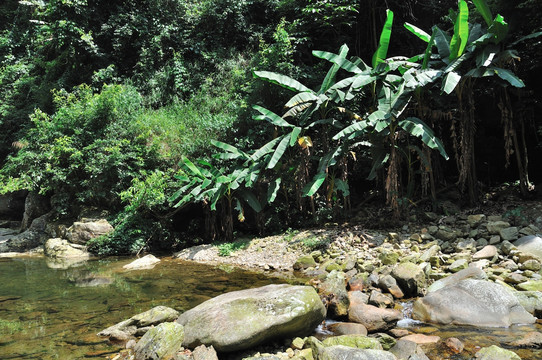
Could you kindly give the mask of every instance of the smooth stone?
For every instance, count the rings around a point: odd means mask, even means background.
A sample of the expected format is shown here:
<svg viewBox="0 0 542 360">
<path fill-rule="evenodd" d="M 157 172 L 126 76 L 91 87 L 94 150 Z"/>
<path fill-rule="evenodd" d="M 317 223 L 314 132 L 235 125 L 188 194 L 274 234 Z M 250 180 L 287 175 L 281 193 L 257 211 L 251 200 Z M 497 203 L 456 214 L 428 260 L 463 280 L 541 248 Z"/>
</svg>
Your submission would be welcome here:
<svg viewBox="0 0 542 360">
<path fill-rule="evenodd" d="M 433 336 L 421 334 L 412 334 L 406 336 L 401 339 L 403 340 L 410 341 L 415 343 L 419 345 L 429 344 L 433 344 L 439 342 L 441 337 L 437 336 Z"/>
<path fill-rule="evenodd" d="M 425 354 L 420 346 L 414 342 L 400 338 L 396 343 L 389 351 L 394 354 L 399 360 L 408 359 L 425 360 L 429 360 Z"/>
<path fill-rule="evenodd" d="M 487 230 L 490 235 L 501 235 L 499 234 L 502 229 L 509 228 L 510 226 L 511 225 L 507 222 L 503 221 L 488 221 L 487 226 Z"/>
<path fill-rule="evenodd" d="M 475 250 L 477 245 L 475 240 L 473 239 L 469 239 L 465 240 L 462 240 L 457 243 L 455 247 L 456 251 L 460 253 L 463 252 L 469 252 Z"/>
<path fill-rule="evenodd" d="M 487 280 L 487 274 L 480 269 L 473 267 L 468 268 L 460 271 L 452 275 L 439 280 L 433 283 L 427 290 L 428 293 L 433 292 L 445 287 L 456 283 L 461 280 L 468 279 Z"/>
<path fill-rule="evenodd" d="M 304 255 L 300 257 L 299 257 L 294 264 L 293 267 L 294 270 L 304 270 L 311 267 L 316 267 L 317 265 L 316 261 L 312 255 Z"/>
<path fill-rule="evenodd" d="M 351 296 L 350 308 L 349 306 L 348 317 L 349 321 L 362 324 L 367 328 L 368 332 L 372 332 L 385 331 L 395 326 L 399 320 L 403 317 L 400 311 L 392 309 L 379 308 L 374 306 L 363 303 L 359 303 L 355 300 L 353 301 Z"/>
<path fill-rule="evenodd" d="M 495 257 L 498 253 L 498 249 L 495 246 L 491 245 L 487 245 L 473 255 L 472 258 L 474 260 L 487 259 L 491 259 Z"/>
<path fill-rule="evenodd" d="M 465 279 L 432 292 L 426 296 L 415 301 L 413 308 L 413 318 L 428 323 L 463 325 L 507 327 L 513 324 L 533 324 L 536 319 L 523 308 L 517 299 L 502 286 L 492 282 L 483 280 Z"/>
<path fill-rule="evenodd" d="M 88 259 L 90 256 L 85 247 L 75 244 L 70 244 L 67 240 L 59 238 L 52 238 L 48 239 L 44 245 L 44 254 L 49 257 L 63 259 Z"/>
<path fill-rule="evenodd" d="M 523 252 L 531 254 L 541 259 L 542 259 L 542 238 L 538 236 L 532 235 L 522 237 L 514 242 L 513 245 Z"/>
<path fill-rule="evenodd" d="M 512 241 L 518 239 L 519 233 L 519 231 L 517 227 L 509 227 L 500 230 L 499 233 L 500 236 L 503 241 Z"/>
<path fill-rule="evenodd" d="M 444 341 L 444 344 L 448 350 L 449 349 L 452 353 L 458 354 L 461 353 L 464 349 L 464 345 L 459 339 L 452 337 L 453 338 L 449 338 Z"/>
<path fill-rule="evenodd" d="M 160 260 L 153 255 L 149 254 L 132 262 L 128 264 L 123 266 L 123 268 L 129 270 L 133 270 L 152 269 Z"/>
<path fill-rule="evenodd" d="M 325 318 L 326 310 L 316 291 L 311 286 L 295 286 L 283 284 L 279 285 L 268 285 L 263 287 L 226 293 L 209 300 L 181 314 L 176 321 L 185 327 L 185 338 L 182 346 L 192 347 L 202 344 L 211 345 L 219 352 L 229 352 L 243 350 L 277 338 L 288 338 L 310 334 Z"/>
<path fill-rule="evenodd" d="M 468 223 L 470 227 L 475 228 L 479 226 L 484 220 L 485 222 L 486 216 L 483 214 L 477 214 L 473 215 L 468 215 L 467 219 L 467 223 Z"/>
<path fill-rule="evenodd" d="M 449 270 L 453 273 L 456 273 L 460 271 L 468 268 L 468 261 L 465 259 L 460 259 L 455 261 L 449 266 Z"/>
</svg>

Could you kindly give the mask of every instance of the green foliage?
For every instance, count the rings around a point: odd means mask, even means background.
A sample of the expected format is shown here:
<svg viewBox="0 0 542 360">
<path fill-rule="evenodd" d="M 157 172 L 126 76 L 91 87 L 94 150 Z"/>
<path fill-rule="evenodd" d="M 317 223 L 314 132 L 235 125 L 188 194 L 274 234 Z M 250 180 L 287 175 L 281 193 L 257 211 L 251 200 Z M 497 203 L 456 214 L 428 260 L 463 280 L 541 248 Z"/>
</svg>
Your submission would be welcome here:
<svg viewBox="0 0 542 360">
<path fill-rule="evenodd" d="M 134 124 L 134 119 L 141 109 L 141 99 L 138 93 L 132 88 L 117 85 L 105 86 L 100 93 L 94 95 L 88 86 L 80 86 L 72 93 L 61 91 L 55 92 L 56 113 L 50 116 L 37 109 L 31 118 L 34 126 L 21 141 L 21 148 L 15 155 L 10 157 L 0 173 L 5 187 L 9 188 L 20 187 L 46 194 L 56 193 L 72 200 L 72 205 L 85 204 L 109 207 L 119 206 L 118 193 L 129 187 L 133 178 L 143 169 L 151 169 L 157 165 L 158 155 L 154 148 L 147 145 L 147 139 Z M 60 211 L 67 212 L 66 208 Z"/>
<path fill-rule="evenodd" d="M 239 250 L 241 250 L 247 248 L 250 242 L 248 239 L 240 239 L 233 242 L 221 243 L 220 244 L 216 243 L 214 244 L 217 248 L 219 256 L 224 256 L 222 257 L 230 256 L 235 252 Z"/>
<path fill-rule="evenodd" d="M 12 335 L 23 330 L 23 324 L 19 321 L 12 321 L 0 319 L 0 334 L 3 335 Z"/>
</svg>

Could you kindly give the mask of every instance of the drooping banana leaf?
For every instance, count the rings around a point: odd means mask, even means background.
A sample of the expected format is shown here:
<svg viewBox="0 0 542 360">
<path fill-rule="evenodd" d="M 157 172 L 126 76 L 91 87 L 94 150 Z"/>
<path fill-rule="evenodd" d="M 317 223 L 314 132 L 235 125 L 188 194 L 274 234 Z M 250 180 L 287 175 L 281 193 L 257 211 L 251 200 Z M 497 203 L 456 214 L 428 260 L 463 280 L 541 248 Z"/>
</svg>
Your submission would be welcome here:
<svg viewBox="0 0 542 360">
<path fill-rule="evenodd" d="M 274 153 L 269 162 L 267 166 L 268 170 L 274 168 L 281 158 L 289 145 L 290 136 L 288 135 L 284 135 L 276 148 Z"/>
<path fill-rule="evenodd" d="M 399 126 L 408 133 L 413 136 L 421 138 L 422 142 L 432 149 L 437 149 L 444 158 L 448 160 L 449 158 L 446 152 L 443 144 L 440 139 L 436 137 L 431 128 L 420 119 L 415 117 L 410 117 L 403 120 L 399 121 Z"/>
<path fill-rule="evenodd" d="M 313 196 L 318 190 L 321 186 L 325 180 L 327 176 L 325 173 L 318 173 L 313 177 L 312 181 L 307 184 L 302 190 L 302 195 L 305 196 Z"/>
<path fill-rule="evenodd" d="M 436 46 L 440 57 L 445 63 L 449 63 L 450 51 L 450 36 L 437 26 L 434 26 L 433 29 L 434 38 L 434 42 Z"/>
<path fill-rule="evenodd" d="M 372 65 L 374 69 L 378 64 L 383 63 L 387 56 L 388 49 L 391 36 L 393 21 L 394 13 L 388 9 L 387 14 L 386 20 L 381 33 L 378 47 L 373 56 L 372 61 Z"/>
<path fill-rule="evenodd" d="M 262 211 L 262 206 L 258 199 L 254 194 L 254 193 L 246 189 L 241 189 L 236 192 L 236 196 L 237 196 L 246 202 L 254 211 L 258 213 Z"/>
<path fill-rule="evenodd" d="M 525 87 L 525 85 L 522 80 L 510 71 L 506 69 L 498 68 L 494 67 L 496 68 L 492 68 L 497 76 L 506 81 L 513 86 L 519 88 Z"/>
<path fill-rule="evenodd" d="M 268 190 L 267 193 L 267 201 L 269 204 L 273 202 L 276 198 L 279 188 L 280 190 L 280 185 L 282 180 L 281 178 L 277 178 L 269 184 Z"/>
<path fill-rule="evenodd" d="M 256 120 L 264 120 L 268 121 L 273 124 L 280 127 L 293 127 L 295 126 L 288 123 L 288 122 L 278 115 L 270 110 L 267 109 L 257 105 L 253 105 L 253 109 L 257 110 L 262 115 L 258 115 L 253 118 Z"/>
<path fill-rule="evenodd" d="M 505 39 L 506 35 L 508 34 L 509 26 L 508 24 L 500 14 L 498 14 L 493 21 L 491 25 L 488 30 L 489 33 L 493 34 L 493 43 L 498 44 Z"/>
<path fill-rule="evenodd" d="M 276 137 L 278 138 L 273 139 L 257 150 L 251 155 L 251 159 L 254 161 L 258 161 L 261 157 L 271 152 L 275 146 L 280 140 L 280 137 Z"/>
<path fill-rule="evenodd" d="M 354 73 L 361 73 L 362 71 L 356 64 L 348 60 L 340 55 L 329 52 L 316 50 L 311 53 L 316 57 L 327 60 L 337 65 L 341 68 L 349 72 Z"/>
<path fill-rule="evenodd" d="M 468 42 L 469 34 L 469 26 L 468 21 L 469 11 L 467 3 L 463 0 L 460 0 L 458 4 L 459 10 L 454 26 L 454 33 L 450 42 L 450 60 L 453 60 L 462 55 L 465 49 Z"/>
<path fill-rule="evenodd" d="M 460 81 L 462 77 L 457 73 L 453 71 L 450 71 L 446 76 L 443 83 L 443 87 L 442 90 L 448 94 L 449 94 L 455 89 L 457 85 Z"/>
<path fill-rule="evenodd" d="M 296 92 L 306 92 L 304 91 L 310 92 L 311 90 L 304 85 L 300 83 L 300 82 L 285 75 L 279 74 L 274 72 L 264 71 L 253 71 L 253 77 L 267 81 L 280 86 L 289 90 Z"/>
</svg>

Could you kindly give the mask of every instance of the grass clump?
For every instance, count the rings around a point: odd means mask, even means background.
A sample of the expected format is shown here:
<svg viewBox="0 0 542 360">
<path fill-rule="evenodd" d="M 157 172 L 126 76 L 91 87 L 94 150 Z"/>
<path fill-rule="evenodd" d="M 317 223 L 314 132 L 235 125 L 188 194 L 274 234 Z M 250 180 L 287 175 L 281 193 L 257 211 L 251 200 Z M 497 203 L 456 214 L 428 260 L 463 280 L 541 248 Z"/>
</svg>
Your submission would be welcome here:
<svg viewBox="0 0 542 360">
<path fill-rule="evenodd" d="M 218 255 L 223 257 L 230 256 L 235 252 L 239 250 L 246 249 L 248 246 L 250 241 L 247 239 L 240 239 L 233 242 L 230 242 L 218 244 L 213 244 L 217 247 L 218 251 Z"/>
</svg>

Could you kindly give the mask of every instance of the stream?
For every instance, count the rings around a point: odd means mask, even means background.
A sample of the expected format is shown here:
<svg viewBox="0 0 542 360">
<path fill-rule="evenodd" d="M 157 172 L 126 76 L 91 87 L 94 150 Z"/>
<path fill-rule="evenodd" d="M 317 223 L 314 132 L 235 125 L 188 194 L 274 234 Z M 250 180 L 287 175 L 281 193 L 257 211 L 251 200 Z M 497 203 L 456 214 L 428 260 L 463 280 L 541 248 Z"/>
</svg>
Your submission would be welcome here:
<svg viewBox="0 0 542 360">
<path fill-rule="evenodd" d="M 284 283 L 285 279 L 273 278 L 227 266 L 215 267 L 169 259 L 164 259 L 151 270 L 127 271 L 121 267 L 134 259 L 112 259 L 88 261 L 66 269 L 41 257 L 23 257 L 19 258 L 0 258 L 0 359 L 62 359 L 103 358 L 106 354 L 118 351 L 119 347 L 110 344 L 95 334 L 111 325 L 158 305 L 165 305 L 182 312 L 202 302 L 225 292 L 266 285 L 272 283 Z"/>
<path fill-rule="evenodd" d="M 287 279 L 270 277 L 228 266 L 211 266 L 165 258 L 151 270 L 126 271 L 121 267 L 134 259 L 109 259 L 88 261 L 66 268 L 43 257 L 22 257 L 18 258 L 0 258 L 0 359 L 69 359 L 102 358 L 120 349 L 95 334 L 118 322 L 158 305 L 165 305 L 182 312 L 222 293 L 275 283 L 285 283 Z M 454 336 L 464 343 L 465 349 L 461 355 L 444 354 L 441 347 L 426 351 L 430 359 L 447 359 L 462 360 L 471 359 L 479 348 L 492 345 L 510 348 L 507 344 L 532 331 L 542 332 L 542 325 L 517 326 L 501 328 L 446 327 L 423 324 L 409 320 L 409 303 L 404 303 L 405 318 L 397 325 L 415 333 L 440 336 L 443 340 Z M 542 349 L 513 349 L 524 360 L 542 359 Z"/>
</svg>

